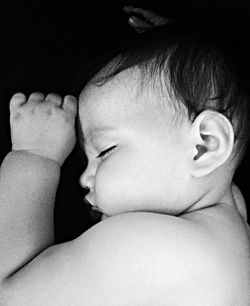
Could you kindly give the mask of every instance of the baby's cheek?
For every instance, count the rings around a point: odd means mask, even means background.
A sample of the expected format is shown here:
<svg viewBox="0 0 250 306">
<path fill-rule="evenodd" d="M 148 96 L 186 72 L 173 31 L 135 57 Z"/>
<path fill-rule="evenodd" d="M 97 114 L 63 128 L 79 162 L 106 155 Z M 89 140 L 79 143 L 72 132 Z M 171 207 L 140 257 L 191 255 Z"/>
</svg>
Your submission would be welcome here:
<svg viewBox="0 0 250 306">
<path fill-rule="evenodd" d="M 126 208 L 126 197 L 128 188 L 127 179 L 128 179 L 127 174 L 125 180 L 124 173 L 120 166 L 114 167 L 108 167 L 108 164 L 103 164 L 103 166 L 99 168 L 96 174 L 95 181 L 95 192 L 96 202 L 99 207 L 105 212 L 109 215 L 111 215 L 123 212 Z"/>
</svg>

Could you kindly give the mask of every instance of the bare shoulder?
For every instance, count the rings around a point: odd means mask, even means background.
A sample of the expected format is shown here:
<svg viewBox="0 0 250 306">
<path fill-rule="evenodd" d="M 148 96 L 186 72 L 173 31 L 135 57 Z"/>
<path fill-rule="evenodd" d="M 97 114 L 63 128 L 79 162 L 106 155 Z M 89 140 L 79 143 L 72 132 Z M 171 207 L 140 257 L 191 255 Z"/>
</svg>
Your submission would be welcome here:
<svg viewBox="0 0 250 306">
<path fill-rule="evenodd" d="M 109 258 L 111 265 L 106 271 L 108 277 L 117 275 L 117 271 L 127 271 L 121 279 L 123 286 L 127 288 L 134 300 L 138 299 L 144 305 L 156 305 L 158 300 L 160 306 L 163 301 L 171 304 L 190 305 L 249 305 L 250 297 L 250 241 L 249 228 L 239 216 L 231 211 L 220 208 L 218 212 L 198 215 L 198 217 L 184 218 L 152 213 L 129 213 L 112 218 L 100 223 L 98 227 L 94 227 L 93 231 L 89 237 L 89 242 L 96 240 L 90 236 L 97 235 L 98 249 L 94 245 L 94 250 L 90 253 L 98 256 L 102 249 L 104 258 Z M 130 289 L 127 285 L 133 280 Z M 118 291 L 121 285 L 118 280 Z M 143 295 L 146 299 L 141 301 Z"/>
<path fill-rule="evenodd" d="M 231 297 L 227 304 L 234 305 L 250 305 L 250 228 L 245 216 L 238 209 L 225 205 L 220 204 L 210 209 L 201 210 L 183 217 L 185 219 L 197 224 L 201 231 L 201 232 L 205 231 L 206 235 L 211 242 L 212 246 L 210 256 L 216 264 L 219 273 L 223 273 L 220 278 L 226 286 L 222 286 L 218 285 L 219 290 L 227 289 L 228 294 L 230 291 Z"/>
<path fill-rule="evenodd" d="M 218 244 L 214 243 L 212 234 L 197 223 L 180 218 L 150 213 L 128 213 L 107 219 L 93 227 L 78 238 L 71 242 L 52 247 L 44 252 L 9 280 L 6 285 L 6 296 L 11 297 L 6 305 L 37 305 L 167 305 L 217 305 L 234 305 L 234 296 L 229 293 L 233 291 L 232 282 L 228 281 L 232 276 L 221 253 L 223 246 L 218 250 Z"/>
</svg>

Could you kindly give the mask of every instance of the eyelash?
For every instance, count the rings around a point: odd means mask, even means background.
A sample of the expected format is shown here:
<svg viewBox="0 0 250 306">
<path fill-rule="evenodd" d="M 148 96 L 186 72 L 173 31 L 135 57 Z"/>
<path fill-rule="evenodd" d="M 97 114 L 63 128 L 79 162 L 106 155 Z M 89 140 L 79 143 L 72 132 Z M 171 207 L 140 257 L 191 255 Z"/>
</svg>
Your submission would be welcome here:
<svg viewBox="0 0 250 306">
<path fill-rule="evenodd" d="M 102 159 L 101 160 L 107 157 L 116 147 L 117 146 L 113 146 L 101 152 L 97 157 L 98 158 Z"/>
</svg>

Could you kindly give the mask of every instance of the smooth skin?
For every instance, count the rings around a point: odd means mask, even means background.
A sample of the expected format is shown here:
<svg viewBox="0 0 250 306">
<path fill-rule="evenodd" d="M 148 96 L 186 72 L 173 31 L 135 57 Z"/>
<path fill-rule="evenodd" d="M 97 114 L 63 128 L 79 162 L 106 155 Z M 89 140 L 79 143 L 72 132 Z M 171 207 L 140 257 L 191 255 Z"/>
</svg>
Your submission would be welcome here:
<svg viewBox="0 0 250 306">
<path fill-rule="evenodd" d="M 246 224 L 235 205 L 244 206 L 244 202 L 235 197 L 233 192 L 225 198 L 227 205 L 217 205 L 200 209 L 198 205 L 193 212 L 183 213 L 179 217 L 161 213 L 126 211 L 124 203 L 116 210 L 103 202 L 103 208 L 109 217 L 91 228 L 75 240 L 54 246 L 53 214 L 56 191 L 60 176 L 60 167 L 75 145 L 75 133 L 74 128 L 77 106 L 74 98 L 67 95 L 64 99 L 52 93 L 46 98 L 40 93 L 34 93 L 27 100 L 23 94 L 14 95 L 10 103 L 11 116 L 10 120 L 13 149 L 3 161 L 0 172 L 0 285 L 1 305 L 52 305 L 99 305 L 214 305 L 248 305 L 249 279 L 245 269 L 249 261 L 247 250 L 249 246 L 249 235 Z M 88 98 L 85 93 L 79 98 L 86 112 L 94 118 L 93 109 L 98 115 L 97 108 L 88 108 L 91 95 L 96 97 L 96 105 L 101 106 L 100 93 L 97 88 L 92 88 Z M 93 160 L 91 144 L 88 153 L 89 162 L 87 178 L 91 167 L 100 167 L 100 161 Z M 110 99 L 108 119 L 118 119 L 115 115 L 114 100 Z M 118 89 L 111 92 L 117 97 L 122 95 Z M 82 125 L 85 112 L 80 111 L 80 118 Z M 108 165 L 109 155 L 104 162 Z"/>
</svg>

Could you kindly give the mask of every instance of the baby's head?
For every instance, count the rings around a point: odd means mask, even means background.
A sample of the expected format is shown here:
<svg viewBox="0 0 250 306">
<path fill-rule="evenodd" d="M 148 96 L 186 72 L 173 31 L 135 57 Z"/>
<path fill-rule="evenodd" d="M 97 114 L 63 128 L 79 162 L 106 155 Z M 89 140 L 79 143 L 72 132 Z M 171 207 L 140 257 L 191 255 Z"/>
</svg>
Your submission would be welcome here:
<svg viewBox="0 0 250 306">
<path fill-rule="evenodd" d="M 168 25 L 139 37 L 137 42 L 106 65 L 91 79 L 80 95 L 79 106 L 80 133 L 79 138 L 88 158 L 88 167 L 79 180 L 81 185 L 90 189 L 87 200 L 108 216 L 131 211 L 149 211 L 177 215 L 197 209 L 207 207 L 223 200 L 229 190 L 235 170 L 244 153 L 248 136 L 247 124 L 248 120 L 247 105 L 249 97 L 243 76 L 232 55 L 222 46 L 218 46 L 216 39 L 206 38 L 195 31 L 182 29 Z"/>
</svg>

